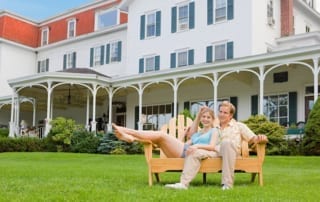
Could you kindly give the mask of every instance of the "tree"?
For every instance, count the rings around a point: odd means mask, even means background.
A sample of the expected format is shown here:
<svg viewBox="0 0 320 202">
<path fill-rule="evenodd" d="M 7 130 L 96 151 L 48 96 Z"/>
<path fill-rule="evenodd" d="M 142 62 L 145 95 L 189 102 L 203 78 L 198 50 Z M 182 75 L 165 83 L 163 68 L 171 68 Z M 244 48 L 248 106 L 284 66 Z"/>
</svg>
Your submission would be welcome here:
<svg viewBox="0 0 320 202">
<path fill-rule="evenodd" d="M 309 112 L 308 120 L 305 126 L 305 134 L 303 138 L 302 145 L 303 151 L 305 155 L 320 155 L 320 99 L 318 98 L 312 109 L 310 113 Z"/>
</svg>

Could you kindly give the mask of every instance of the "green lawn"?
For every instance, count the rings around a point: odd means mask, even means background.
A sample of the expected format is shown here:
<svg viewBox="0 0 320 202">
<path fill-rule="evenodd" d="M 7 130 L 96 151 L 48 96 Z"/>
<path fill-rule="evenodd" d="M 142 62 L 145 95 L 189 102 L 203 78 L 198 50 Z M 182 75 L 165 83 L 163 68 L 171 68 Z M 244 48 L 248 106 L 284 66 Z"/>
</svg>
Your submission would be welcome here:
<svg viewBox="0 0 320 202">
<path fill-rule="evenodd" d="M 192 184 L 189 190 L 171 190 L 164 188 L 164 183 L 173 183 L 179 180 L 180 173 L 166 173 L 161 175 L 163 184 L 156 184 L 152 187 L 148 187 L 147 168 L 143 155 L 100 155 L 65 153 L 0 153 L 0 200 L 5 202 L 14 201 L 32 202 L 39 201 L 137 201 L 260 201 L 319 201 L 320 195 L 319 189 L 320 185 L 320 157 L 297 157 L 267 156 L 264 165 L 264 186 L 260 187 L 257 182 L 249 183 L 250 175 L 243 173 L 236 174 L 236 183 L 234 189 L 226 191 L 220 190 L 220 174 L 211 174 L 207 176 L 208 184 L 202 185 L 202 176 L 199 174 Z"/>
</svg>

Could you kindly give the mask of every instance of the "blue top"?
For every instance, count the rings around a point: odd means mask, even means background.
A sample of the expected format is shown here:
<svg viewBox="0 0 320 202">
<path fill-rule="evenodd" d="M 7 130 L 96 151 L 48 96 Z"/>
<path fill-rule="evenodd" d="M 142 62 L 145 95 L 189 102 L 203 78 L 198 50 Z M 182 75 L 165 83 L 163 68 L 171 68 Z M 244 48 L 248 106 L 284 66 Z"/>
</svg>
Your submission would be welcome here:
<svg viewBox="0 0 320 202">
<path fill-rule="evenodd" d="M 192 135 L 191 138 L 191 144 L 193 145 L 195 144 L 208 145 L 210 144 L 211 138 L 213 132 L 214 131 L 212 130 L 216 128 L 213 128 L 211 129 L 206 133 L 202 134 L 201 132 L 198 132 Z"/>
</svg>

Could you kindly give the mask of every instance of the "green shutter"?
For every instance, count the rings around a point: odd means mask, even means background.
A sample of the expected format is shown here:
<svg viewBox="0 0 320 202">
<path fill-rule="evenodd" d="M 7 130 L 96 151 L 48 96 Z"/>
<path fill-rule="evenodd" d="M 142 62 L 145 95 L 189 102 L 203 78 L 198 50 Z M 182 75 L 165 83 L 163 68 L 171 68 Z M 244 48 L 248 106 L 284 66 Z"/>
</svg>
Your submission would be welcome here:
<svg viewBox="0 0 320 202">
<path fill-rule="evenodd" d="M 175 33 L 177 30 L 177 7 L 172 7 L 171 12 L 171 33 Z"/>
<path fill-rule="evenodd" d="M 67 56 L 65 53 L 63 56 L 63 70 L 67 69 L 66 68 Z"/>
<path fill-rule="evenodd" d="M 228 20 L 232 20 L 234 17 L 234 1 L 232 0 L 228 0 L 227 5 L 227 18 Z"/>
<path fill-rule="evenodd" d="M 251 115 L 257 115 L 258 113 L 258 105 L 259 107 L 258 102 L 258 95 L 252 95 L 251 98 Z"/>
<path fill-rule="evenodd" d="M 119 63 L 121 61 L 122 51 L 122 43 L 120 40 L 118 43 L 118 51 L 117 56 Z"/>
<path fill-rule="evenodd" d="M 100 51 L 101 51 L 100 58 L 100 65 L 103 65 L 104 63 L 104 45 L 103 45 L 99 48 L 101 48 Z"/>
<path fill-rule="evenodd" d="M 237 103 L 238 101 L 237 97 L 230 97 L 230 103 L 232 103 L 236 109 L 236 111 L 233 117 L 236 119 L 238 119 L 238 115 L 237 117 L 238 111 L 238 107 Z"/>
<path fill-rule="evenodd" d="M 110 44 L 107 44 L 106 47 L 106 64 L 109 64 L 110 62 Z"/>
<path fill-rule="evenodd" d="M 171 53 L 170 58 L 170 68 L 175 68 L 176 66 L 176 53 Z"/>
<path fill-rule="evenodd" d="M 233 42 L 228 42 L 227 45 L 227 59 L 233 59 L 234 55 L 233 57 L 233 50 L 234 50 L 233 46 Z"/>
<path fill-rule="evenodd" d="M 49 70 L 49 59 L 46 59 L 46 72 L 50 71 Z"/>
<path fill-rule="evenodd" d="M 144 71 L 144 58 L 140 58 L 139 61 L 139 73 L 143 73 Z"/>
<path fill-rule="evenodd" d="M 207 0 L 207 23 L 208 25 L 213 24 L 213 0 Z"/>
<path fill-rule="evenodd" d="M 192 49 L 188 51 L 188 65 L 193 65 L 194 63 L 194 49 Z"/>
<path fill-rule="evenodd" d="M 187 101 L 185 102 L 184 103 L 184 109 L 189 110 L 190 110 L 190 103 L 191 102 Z"/>
<path fill-rule="evenodd" d="M 194 29 L 195 25 L 195 2 L 191 2 L 189 5 L 189 29 Z"/>
<path fill-rule="evenodd" d="M 156 36 L 160 36 L 161 34 L 161 11 L 157 11 L 156 14 Z"/>
<path fill-rule="evenodd" d="M 40 67 L 41 63 L 42 62 L 38 61 L 38 73 L 40 73 Z"/>
<path fill-rule="evenodd" d="M 297 92 L 289 92 L 289 125 L 294 124 L 296 124 L 297 120 Z"/>
<path fill-rule="evenodd" d="M 94 52 L 94 48 L 90 48 L 90 67 L 93 67 L 93 62 Z"/>
<path fill-rule="evenodd" d="M 213 47 L 211 46 L 207 46 L 206 51 L 206 61 L 207 63 L 211 63 L 213 61 L 212 58 L 213 60 L 212 56 L 213 56 L 212 50 L 213 52 Z"/>
<path fill-rule="evenodd" d="M 155 56 L 155 69 L 157 72 L 160 68 L 160 56 Z"/>
<path fill-rule="evenodd" d="M 140 18 L 140 38 L 142 41 L 145 37 L 145 15 L 142 15 Z"/>
<path fill-rule="evenodd" d="M 73 61 L 72 65 L 72 68 L 75 68 L 76 66 L 76 52 L 73 52 L 72 57 L 73 59 L 72 63 Z"/>
</svg>

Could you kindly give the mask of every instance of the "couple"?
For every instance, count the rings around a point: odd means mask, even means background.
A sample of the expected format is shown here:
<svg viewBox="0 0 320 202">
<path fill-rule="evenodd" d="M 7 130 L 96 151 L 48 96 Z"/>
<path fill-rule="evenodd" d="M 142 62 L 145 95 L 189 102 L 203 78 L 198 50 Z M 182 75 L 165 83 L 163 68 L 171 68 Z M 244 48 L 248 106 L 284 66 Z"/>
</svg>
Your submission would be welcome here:
<svg viewBox="0 0 320 202">
<path fill-rule="evenodd" d="M 234 182 L 234 169 L 237 155 L 240 155 L 241 147 L 241 138 L 243 138 L 250 143 L 266 142 L 268 138 L 264 135 L 256 135 L 244 124 L 233 119 L 235 108 L 229 101 L 223 101 L 219 106 L 219 115 L 218 113 L 219 122 L 218 126 L 214 127 L 215 120 L 214 113 L 209 107 L 202 107 L 196 117 L 191 127 L 188 128 L 185 135 L 190 138 L 184 143 L 173 137 L 159 131 L 139 131 L 118 126 L 113 124 L 117 138 L 124 141 L 129 142 L 137 141 L 142 143 L 147 142 L 154 144 L 161 148 L 162 150 L 168 158 L 177 158 L 181 157 L 185 158 L 184 168 L 179 183 L 165 185 L 166 187 L 176 189 L 188 189 L 188 187 L 193 178 L 197 175 L 202 159 L 220 156 L 222 157 L 222 178 L 221 182 L 223 190 L 232 189 Z M 198 127 L 201 122 L 203 128 L 198 132 Z"/>
</svg>

